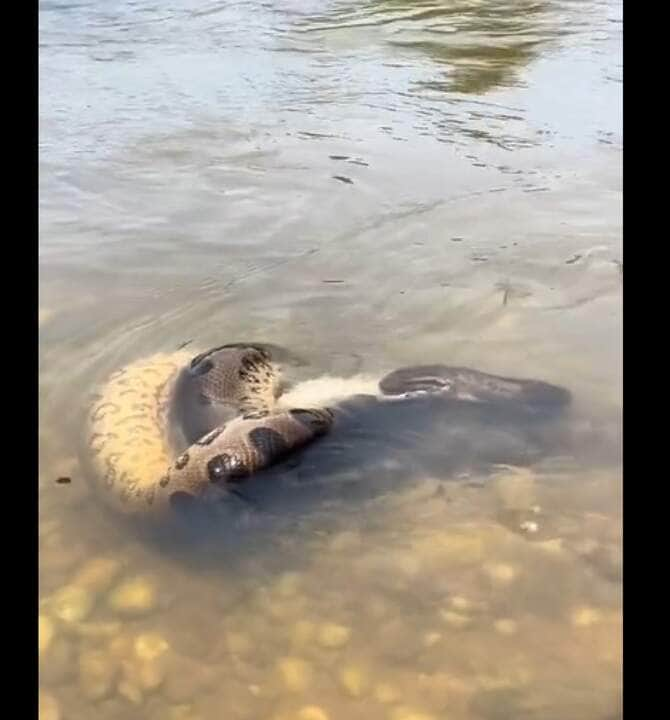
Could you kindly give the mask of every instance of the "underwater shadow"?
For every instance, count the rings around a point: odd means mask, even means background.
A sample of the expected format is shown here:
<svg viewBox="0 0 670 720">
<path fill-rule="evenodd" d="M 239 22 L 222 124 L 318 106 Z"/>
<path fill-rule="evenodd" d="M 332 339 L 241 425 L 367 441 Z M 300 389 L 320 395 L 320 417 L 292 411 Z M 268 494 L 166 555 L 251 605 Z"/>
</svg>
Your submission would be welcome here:
<svg viewBox="0 0 670 720">
<path fill-rule="evenodd" d="M 276 538 L 283 533 L 299 532 L 307 526 L 326 528 L 354 513 L 364 512 L 385 496 L 412 488 L 413 484 L 430 476 L 444 483 L 463 481 L 463 475 L 474 471 L 480 477 L 496 464 L 529 465 L 544 457 L 564 451 L 567 440 L 568 393 L 559 389 L 563 393 L 544 404 L 529 406 L 512 402 L 474 402 L 432 394 L 393 400 L 358 395 L 337 406 L 335 423 L 330 433 L 283 462 L 236 485 L 233 492 L 213 507 L 191 507 L 167 527 L 141 529 L 142 536 L 163 554 L 202 568 L 235 564 L 237 557 L 278 552 Z"/>
</svg>

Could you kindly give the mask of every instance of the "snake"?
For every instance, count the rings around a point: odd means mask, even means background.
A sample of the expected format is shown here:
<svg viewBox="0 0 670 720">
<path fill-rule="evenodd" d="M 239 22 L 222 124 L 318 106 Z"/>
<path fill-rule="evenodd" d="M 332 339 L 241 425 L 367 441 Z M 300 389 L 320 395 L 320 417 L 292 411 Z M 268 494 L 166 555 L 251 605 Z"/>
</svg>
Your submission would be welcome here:
<svg viewBox="0 0 670 720">
<path fill-rule="evenodd" d="M 93 396 L 86 419 L 85 448 L 86 462 L 98 494 L 108 505 L 125 514 L 166 519 L 186 503 L 213 503 L 234 492 L 245 480 L 278 463 L 327 434 L 341 417 L 337 402 L 297 405 L 300 392 L 287 392 L 276 347 L 257 343 L 230 343 L 194 355 L 183 350 L 170 353 L 160 353 L 132 362 L 111 374 Z M 505 404 L 534 411 L 563 408 L 571 401 L 569 390 L 541 381 L 496 376 L 472 369 L 438 364 L 399 368 L 379 378 L 363 378 L 355 388 L 340 380 L 340 396 L 362 391 L 384 401 L 397 402 L 424 397 L 443 397 L 467 403 Z M 303 386 L 316 383 L 314 379 L 303 382 Z"/>
</svg>

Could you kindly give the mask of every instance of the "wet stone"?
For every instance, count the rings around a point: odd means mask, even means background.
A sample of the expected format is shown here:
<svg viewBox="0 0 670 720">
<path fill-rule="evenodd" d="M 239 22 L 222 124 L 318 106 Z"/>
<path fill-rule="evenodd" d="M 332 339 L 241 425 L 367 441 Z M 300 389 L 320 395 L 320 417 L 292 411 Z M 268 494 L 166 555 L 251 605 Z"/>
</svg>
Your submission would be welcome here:
<svg viewBox="0 0 670 720">
<path fill-rule="evenodd" d="M 121 568 L 121 562 L 115 558 L 107 557 L 98 557 L 87 561 L 76 573 L 73 580 L 73 584 L 84 588 L 93 593 L 105 592 L 118 574 Z"/>
<path fill-rule="evenodd" d="M 66 623 L 74 623 L 85 619 L 91 611 L 94 605 L 94 597 L 87 589 L 74 585 L 67 585 L 59 590 L 52 597 L 50 603 L 54 616 Z"/>
<path fill-rule="evenodd" d="M 355 665 L 350 665 L 345 667 L 341 670 L 339 675 L 340 685 L 346 694 L 353 698 L 359 698 L 367 691 L 369 683 L 366 671 L 362 668 Z"/>
<path fill-rule="evenodd" d="M 333 623 L 326 623 L 319 628 L 318 637 L 318 642 L 322 647 L 330 649 L 336 649 L 344 647 L 349 641 L 351 634 L 351 628 Z"/>
<path fill-rule="evenodd" d="M 285 657 L 280 660 L 278 664 L 279 673 L 285 687 L 288 691 L 295 692 L 303 692 L 308 689 L 312 681 L 313 670 L 308 662 L 296 657 Z"/>
<path fill-rule="evenodd" d="M 121 615 L 128 616 L 136 616 L 148 613 L 155 609 L 157 605 L 157 591 L 154 583 L 147 578 L 137 577 L 124 581 L 113 589 L 108 598 L 108 604 L 111 609 Z"/>
<path fill-rule="evenodd" d="M 320 707 L 313 705 L 302 707 L 298 712 L 298 720 L 330 720 L 328 714 Z"/>
</svg>

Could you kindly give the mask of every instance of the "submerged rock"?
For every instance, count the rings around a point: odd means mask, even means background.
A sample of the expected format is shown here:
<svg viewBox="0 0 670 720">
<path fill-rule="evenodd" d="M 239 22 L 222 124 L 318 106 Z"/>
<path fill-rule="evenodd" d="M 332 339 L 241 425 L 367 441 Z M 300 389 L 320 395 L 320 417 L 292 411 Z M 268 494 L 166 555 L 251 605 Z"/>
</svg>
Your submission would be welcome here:
<svg viewBox="0 0 670 720">
<path fill-rule="evenodd" d="M 334 649 L 341 648 L 348 643 L 351 635 L 351 628 L 333 623 L 326 623 L 320 627 L 318 634 L 318 644 L 325 648 Z"/>
<path fill-rule="evenodd" d="M 163 654 L 169 649 L 169 645 L 163 636 L 157 633 L 144 633 L 137 636 L 134 642 L 134 651 L 137 657 L 142 660 L 147 661 L 155 660 Z"/>
<path fill-rule="evenodd" d="M 368 687 L 368 680 L 367 673 L 360 667 L 354 665 L 350 665 L 342 669 L 339 676 L 341 686 L 347 695 L 354 698 L 360 698 L 366 691 Z"/>
<path fill-rule="evenodd" d="M 571 624 L 576 627 L 587 627 L 603 621 L 603 615 L 601 611 L 596 608 L 587 606 L 582 606 L 574 609 L 571 614 Z"/>
<path fill-rule="evenodd" d="M 458 629 L 462 629 L 467 627 L 471 624 L 472 620 L 468 615 L 451 610 L 442 610 L 440 614 L 443 620 L 452 627 Z"/>
<path fill-rule="evenodd" d="M 105 592 L 111 584 L 118 574 L 121 568 L 121 562 L 115 558 L 107 557 L 98 557 L 87 561 L 79 570 L 76 574 L 73 580 L 73 584 L 86 589 L 93 593 Z"/>
<path fill-rule="evenodd" d="M 475 604 L 469 599 L 463 596 L 454 596 L 450 598 L 449 602 L 451 606 L 455 611 L 462 612 L 470 612 L 475 608 Z"/>
<path fill-rule="evenodd" d="M 483 569 L 486 575 L 496 584 L 505 585 L 512 583 L 519 576 L 519 570 L 515 566 L 504 563 L 495 563 L 485 565 Z"/>
<path fill-rule="evenodd" d="M 113 589 L 108 599 L 108 604 L 111 609 L 120 614 L 128 616 L 135 616 L 150 612 L 157 607 L 157 591 L 154 583 L 146 577 L 136 577 L 124 581 Z"/>
<path fill-rule="evenodd" d="M 295 657 L 285 657 L 280 660 L 278 664 L 278 668 L 280 676 L 286 689 L 292 692 L 303 692 L 308 688 L 312 681 L 313 672 L 310 664 L 302 659 Z"/>
<path fill-rule="evenodd" d="M 443 638 L 442 633 L 435 631 L 424 633 L 423 638 L 423 645 L 428 648 L 432 647 L 438 644 Z"/>
<path fill-rule="evenodd" d="M 527 547 L 527 541 L 516 534 L 501 526 L 488 523 L 464 523 L 453 526 L 448 530 L 440 530 L 428 533 L 422 533 L 411 541 L 413 551 L 422 557 L 427 565 L 438 565 L 441 571 L 445 567 L 462 568 L 484 562 L 505 552 L 513 555 Z"/>
<path fill-rule="evenodd" d="M 94 605 L 94 596 L 86 589 L 76 585 L 68 585 L 63 587 L 52 596 L 50 604 L 54 615 L 63 622 L 68 623 L 75 623 L 85 619 L 90 613 Z"/>
<path fill-rule="evenodd" d="M 321 708 L 312 704 L 311 706 L 306 706 L 300 709 L 298 713 L 298 720 L 329 720 L 328 714 Z"/>
</svg>

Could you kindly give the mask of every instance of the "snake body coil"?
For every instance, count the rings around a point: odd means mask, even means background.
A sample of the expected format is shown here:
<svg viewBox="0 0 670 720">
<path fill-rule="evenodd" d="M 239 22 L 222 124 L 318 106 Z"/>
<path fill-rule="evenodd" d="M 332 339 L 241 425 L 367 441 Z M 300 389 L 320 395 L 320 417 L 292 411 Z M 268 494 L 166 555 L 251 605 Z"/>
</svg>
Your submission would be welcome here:
<svg viewBox="0 0 670 720">
<path fill-rule="evenodd" d="M 336 416 L 337 407 L 296 408 L 282 406 L 281 371 L 267 347 L 241 343 L 221 346 L 191 358 L 187 353 L 161 354 L 131 364 L 110 376 L 88 414 L 87 458 L 104 499 L 123 512 L 163 517 L 182 502 L 217 500 L 249 476 L 274 464 L 328 432 Z M 564 407 L 571 397 L 565 389 L 539 381 L 497 377 L 466 368 L 433 365 L 399 369 L 385 376 L 375 389 L 379 397 L 394 400 L 419 397 L 427 394 L 480 403 L 504 403 L 536 409 Z"/>
</svg>

